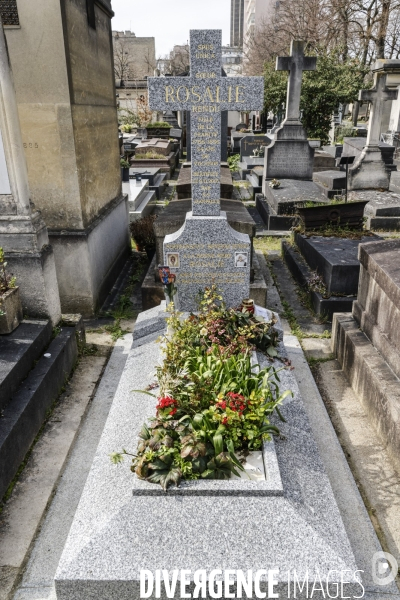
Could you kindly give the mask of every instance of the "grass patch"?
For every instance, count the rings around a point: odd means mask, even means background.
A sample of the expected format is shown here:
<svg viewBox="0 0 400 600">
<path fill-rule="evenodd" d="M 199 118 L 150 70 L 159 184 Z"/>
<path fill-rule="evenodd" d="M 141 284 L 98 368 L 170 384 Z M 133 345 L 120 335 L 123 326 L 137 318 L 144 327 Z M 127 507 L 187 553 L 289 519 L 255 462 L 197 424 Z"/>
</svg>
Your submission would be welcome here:
<svg viewBox="0 0 400 600">
<path fill-rule="evenodd" d="M 281 244 L 282 240 L 289 241 L 290 238 L 282 237 L 284 238 L 272 236 L 261 236 L 259 237 L 255 237 L 253 241 L 254 248 L 257 250 L 261 250 L 264 254 L 267 260 L 268 256 L 268 252 L 281 252 Z"/>
</svg>

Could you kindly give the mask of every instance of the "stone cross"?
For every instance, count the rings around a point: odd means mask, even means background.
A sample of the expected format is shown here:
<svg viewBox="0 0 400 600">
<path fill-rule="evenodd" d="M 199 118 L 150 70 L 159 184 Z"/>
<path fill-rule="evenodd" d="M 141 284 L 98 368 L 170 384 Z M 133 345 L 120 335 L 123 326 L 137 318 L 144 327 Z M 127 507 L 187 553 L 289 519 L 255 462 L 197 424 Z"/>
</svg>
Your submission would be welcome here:
<svg viewBox="0 0 400 600">
<path fill-rule="evenodd" d="M 316 69 L 317 57 L 304 57 L 304 50 L 305 42 L 292 40 L 291 44 L 289 57 L 277 57 L 276 62 L 276 70 L 285 71 L 289 71 L 289 76 L 287 90 L 286 113 L 286 117 L 283 125 L 288 124 L 293 124 L 298 125 L 300 122 L 300 104 L 302 77 L 303 71 L 307 70 L 311 71 Z"/>
<path fill-rule="evenodd" d="M 251 110 L 261 110 L 263 106 L 263 77 L 221 77 L 221 58 L 222 32 L 218 30 L 190 30 L 190 77 L 157 77 L 148 79 L 150 109 L 159 110 L 191 111 L 192 216 L 219 216 L 220 210 L 221 111 L 232 110 L 238 111 Z"/>
<path fill-rule="evenodd" d="M 392 90 L 386 87 L 386 74 L 377 73 L 375 76 L 375 84 L 373 88 L 369 90 L 360 90 L 359 95 L 359 101 L 362 101 L 371 103 L 371 110 L 369 122 L 368 133 L 366 143 L 367 146 L 378 146 L 380 139 L 381 128 L 384 104 L 385 101 L 397 99 L 398 91 L 397 90 Z"/>
</svg>

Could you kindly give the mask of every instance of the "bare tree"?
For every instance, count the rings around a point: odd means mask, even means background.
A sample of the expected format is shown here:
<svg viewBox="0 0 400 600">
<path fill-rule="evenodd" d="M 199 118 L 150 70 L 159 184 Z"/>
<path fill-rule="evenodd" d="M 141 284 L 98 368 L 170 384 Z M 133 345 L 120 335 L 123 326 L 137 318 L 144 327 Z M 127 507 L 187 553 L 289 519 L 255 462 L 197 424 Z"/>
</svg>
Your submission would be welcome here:
<svg viewBox="0 0 400 600">
<path fill-rule="evenodd" d="M 114 71 L 116 79 L 126 80 L 135 79 L 136 77 L 135 70 L 132 61 L 130 57 L 129 50 L 127 42 L 123 39 L 117 38 L 114 43 Z"/>
</svg>

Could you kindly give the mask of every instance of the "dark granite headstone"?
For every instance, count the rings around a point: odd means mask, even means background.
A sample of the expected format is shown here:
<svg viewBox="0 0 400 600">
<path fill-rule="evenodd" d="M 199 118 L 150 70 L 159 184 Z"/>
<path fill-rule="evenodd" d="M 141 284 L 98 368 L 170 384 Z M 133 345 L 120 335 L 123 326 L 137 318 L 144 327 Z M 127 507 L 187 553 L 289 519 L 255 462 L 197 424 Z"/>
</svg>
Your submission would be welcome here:
<svg viewBox="0 0 400 600">
<path fill-rule="evenodd" d="M 252 156 L 255 149 L 259 149 L 263 146 L 268 146 L 271 142 L 271 138 L 265 135 L 248 135 L 240 140 L 240 161 L 244 161 L 243 160 L 245 156 Z"/>
</svg>

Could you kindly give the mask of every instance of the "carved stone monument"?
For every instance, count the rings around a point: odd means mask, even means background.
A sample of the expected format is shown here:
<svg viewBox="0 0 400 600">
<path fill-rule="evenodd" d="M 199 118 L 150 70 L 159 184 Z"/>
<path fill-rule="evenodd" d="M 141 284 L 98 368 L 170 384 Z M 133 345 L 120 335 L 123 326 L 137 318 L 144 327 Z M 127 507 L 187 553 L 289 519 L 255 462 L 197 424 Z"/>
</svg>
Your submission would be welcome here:
<svg viewBox="0 0 400 600">
<path fill-rule="evenodd" d="M 300 102 L 302 75 L 303 70 L 316 70 L 316 57 L 304 57 L 304 41 L 292 41 L 290 57 L 277 57 L 276 70 L 284 70 L 289 72 L 286 107 L 286 117 L 282 124 L 275 132 L 275 138 L 271 145 L 266 148 L 264 165 L 265 169 L 265 179 L 269 180 L 273 178 L 312 180 L 313 171 L 314 149 L 310 147 L 305 131 L 300 120 Z"/>
<path fill-rule="evenodd" d="M 53 250 L 49 243 L 48 231 L 40 213 L 31 205 L 27 171 L 21 136 L 20 124 L 13 80 L 2 22 L 0 17 L 0 245 L 4 250 L 10 272 L 17 277 L 24 313 L 31 317 L 50 319 L 54 325 L 61 319 L 61 311 Z"/>
<path fill-rule="evenodd" d="M 374 87 L 369 90 L 360 90 L 358 100 L 371 103 L 371 110 L 366 144 L 361 154 L 357 159 L 349 170 L 349 178 L 348 185 L 349 189 L 388 189 L 390 184 L 390 173 L 385 164 L 380 147 L 379 148 L 382 117 L 385 101 L 397 99 L 398 90 L 391 90 L 386 87 L 386 81 L 387 75 L 383 73 L 375 73 L 374 80 L 375 78 Z"/>
<path fill-rule="evenodd" d="M 164 261 L 176 275 L 179 309 L 184 311 L 197 310 L 196 297 L 199 291 L 214 283 L 222 292 L 227 306 L 236 306 L 249 295 L 250 277 L 251 247 L 248 235 L 239 233 L 231 228 L 227 221 L 225 213 L 220 211 L 221 112 L 228 110 L 260 110 L 263 105 L 263 77 L 221 77 L 221 54 L 222 34 L 220 30 L 191 30 L 190 35 L 191 59 L 190 77 L 148 78 L 150 108 L 154 110 L 183 110 L 191 112 L 192 207 L 192 211 L 187 213 L 184 225 L 175 233 L 164 237 Z"/>
</svg>

